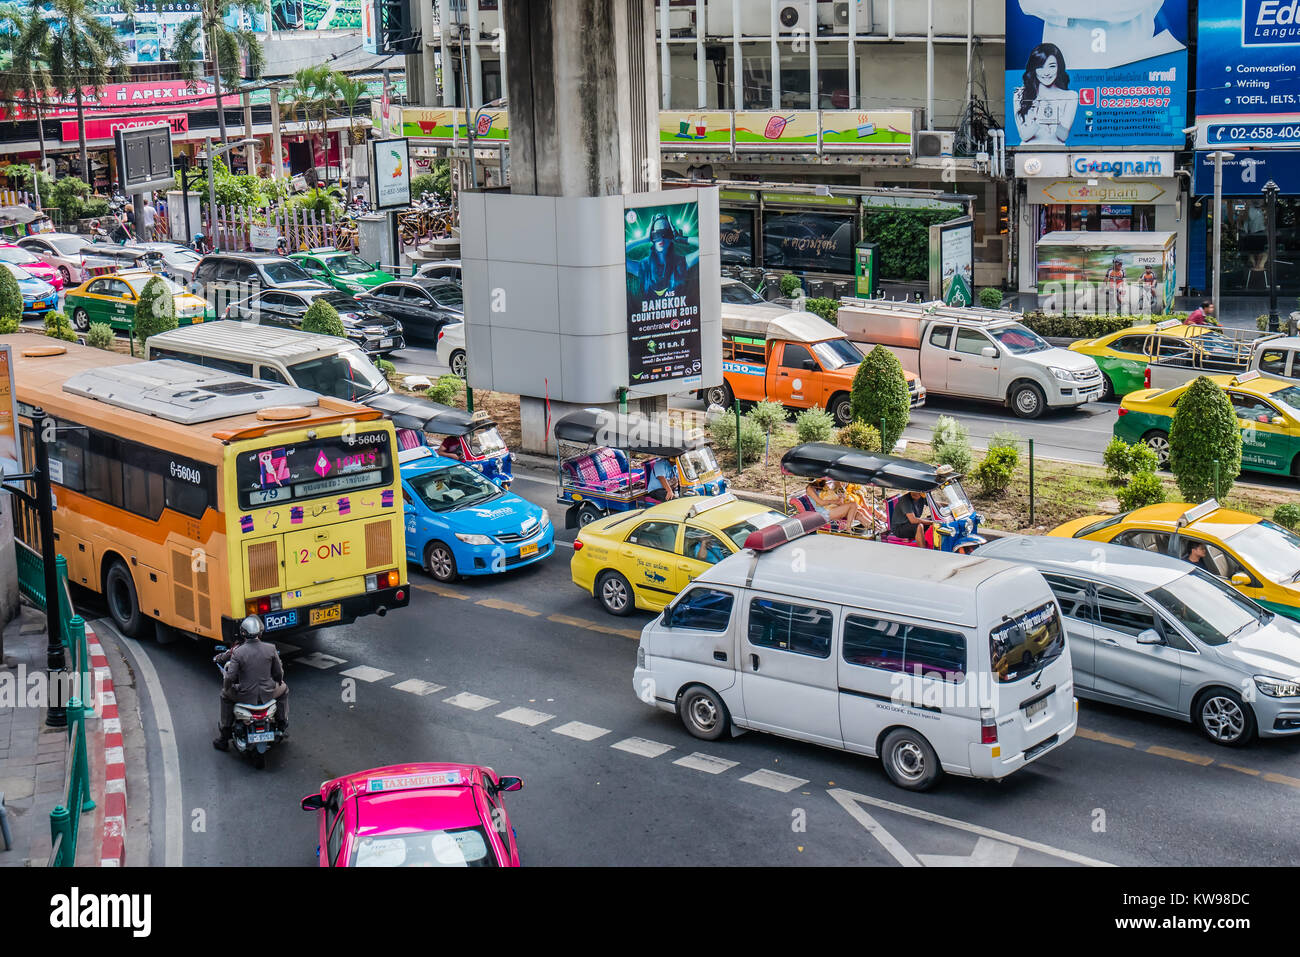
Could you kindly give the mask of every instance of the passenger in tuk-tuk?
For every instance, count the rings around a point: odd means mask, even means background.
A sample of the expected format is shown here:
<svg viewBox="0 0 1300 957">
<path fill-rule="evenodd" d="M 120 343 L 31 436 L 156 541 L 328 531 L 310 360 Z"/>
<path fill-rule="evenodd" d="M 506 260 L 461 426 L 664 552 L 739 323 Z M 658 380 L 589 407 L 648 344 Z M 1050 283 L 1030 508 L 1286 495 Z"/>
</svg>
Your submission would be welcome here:
<svg viewBox="0 0 1300 957">
<path fill-rule="evenodd" d="M 843 523 L 846 530 L 851 528 L 855 522 L 869 523 L 869 515 L 854 502 L 847 500 L 841 493 L 837 492 L 828 479 L 820 477 L 811 481 L 805 488 L 805 502 L 830 521 Z"/>
<path fill-rule="evenodd" d="M 459 436 L 449 436 L 444 437 L 439 447 L 438 454 L 442 456 L 458 460 L 461 460 L 462 454 L 461 442 Z"/>
<path fill-rule="evenodd" d="M 904 539 L 914 539 L 918 546 L 927 548 L 926 529 L 939 523 L 935 519 L 926 515 L 927 503 L 925 493 L 913 490 L 902 495 L 893 504 L 890 529 L 893 536 Z"/>
</svg>

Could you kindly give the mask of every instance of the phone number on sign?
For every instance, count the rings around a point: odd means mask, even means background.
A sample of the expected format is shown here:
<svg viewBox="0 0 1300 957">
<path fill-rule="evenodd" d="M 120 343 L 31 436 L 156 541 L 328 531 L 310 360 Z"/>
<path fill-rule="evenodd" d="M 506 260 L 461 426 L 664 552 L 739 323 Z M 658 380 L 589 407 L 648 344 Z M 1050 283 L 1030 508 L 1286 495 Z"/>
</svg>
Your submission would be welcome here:
<svg viewBox="0 0 1300 957">
<path fill-rule="evenodd" d="M 1120 99 L 1104 98 L 1099 101 L 1100 108 L 1159 108 L 1163 109 L 1168 107 L 1171 99 L 1165 98 L 1126 98 Z"/>
</svg>

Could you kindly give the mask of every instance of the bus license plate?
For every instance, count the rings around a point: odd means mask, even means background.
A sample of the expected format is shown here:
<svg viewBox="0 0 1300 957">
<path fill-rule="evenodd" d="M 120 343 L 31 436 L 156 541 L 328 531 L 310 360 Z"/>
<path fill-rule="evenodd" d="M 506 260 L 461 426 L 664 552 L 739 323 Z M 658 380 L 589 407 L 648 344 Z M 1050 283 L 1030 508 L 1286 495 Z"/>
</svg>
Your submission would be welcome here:
<svg viewBox="0 0 1300 957">
<path fill-rule="evenodd" d="M 337 603 L 330 605 L 311 609 L 309 616 L 309 624 L 316 625 L 331 622 L 336 622 L 341 620 L 341 605 Z"/>
<path fill-rule="evenodd" d="M 521 546 L 519 554 L 521 558 L 530 556 L 538 552 L 538 545 L 534 543 Z"/>
<path fill-rule="evenodd" d="M 265 732 L 249 732 L 247 736 L 247 740 L 249 744 L 266 743 L 273 743 L 275 735 L 273 731 L 267 731 Z"/>
<path fill-rule="evenodd" d="M 1048 704 L 1049 698 L 1045 697 L 1023 708 L 1026 718 L 1031 718 L 1045 710 Z"/>
</svg>

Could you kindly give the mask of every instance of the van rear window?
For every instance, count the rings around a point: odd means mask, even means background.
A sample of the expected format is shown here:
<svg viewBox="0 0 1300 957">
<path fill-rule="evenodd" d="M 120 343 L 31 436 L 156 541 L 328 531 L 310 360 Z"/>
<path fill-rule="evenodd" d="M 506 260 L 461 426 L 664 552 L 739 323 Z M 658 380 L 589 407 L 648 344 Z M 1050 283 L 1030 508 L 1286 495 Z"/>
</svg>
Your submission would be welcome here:
<svg viewBox="0 0 1300 957">
<path fill-rule="evenodd" d="M 992 669 L 999 683 L 1015 682 L 1038 671 L 1063 653 L 1065 641 L 1058 608 L 1055 602 L 1047 602 L 1016 618 L 1004 622 L 990 632 L 990 642 Z"/>
</svg>

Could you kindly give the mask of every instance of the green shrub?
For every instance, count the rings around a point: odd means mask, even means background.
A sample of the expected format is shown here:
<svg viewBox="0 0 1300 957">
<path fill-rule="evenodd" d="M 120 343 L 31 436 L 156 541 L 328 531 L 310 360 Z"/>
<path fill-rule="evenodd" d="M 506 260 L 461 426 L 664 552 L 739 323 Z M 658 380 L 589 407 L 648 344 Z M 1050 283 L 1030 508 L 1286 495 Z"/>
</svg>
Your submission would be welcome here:
<svg viewBox="0 0 1300 957">
<path fill-rule="evenodd" d="M 10 335 L 18 332 L 20 327 L 19 320 L 8 317 L 0 318 L 0 335 Z"/>
<path fill-rule="evenodd" d="M 795 425 L 797 437 L 800 443 L 815 442 L 829 442 L 834 434 L 834 418 L 830 413 L 818 406 L 814 406 L 800 412 L 796 418 Z"/>
<path fill-rule="evenodd" d="M 104 350 L 111 350 L 115 338 L 114 330 L 108 323 L 92 322 L 87 333 L 86 341 L 89 346 Z"/>
<path fill-rule="evenodd" d="M 70 342 L 78 342 L 77 332 L 73 329 L 67 316 L 62 312 L 55 310 L 45 314 L 44 319 L 45 335 L 60 340 Z"/>
<path fill-rule="evenodd" d="M 1036 312 L 1024 313 L 1021 321 L 1030 329 L 1044 337 L 1077 339 L 1086 338 L 1096 338 L 1140 324 L 1152 324 L 1172 318 L 1185 319 L 1188 313 L 1174 313 L 1146 315 L 1114 315 L 1106 314 L 1084 315 L 1070 315 Z"/>
<path fill-rule="evenodd" d="M 1113 484 L 1123 484 L 1130 476 L 1158 470 L 1158 459 L 1156 453 L 1145 444 L 1140 442 L 1131 445 L 1116 436 L 1108 444 L 1103 454 L 1103 463 L 1106 467 L 1108 480 Z"/>
<path fill-rule="evenodd" d="M 990 449 L 984 460 L 974 469 L 973 476 L 979 485 L 984 495 L 990 497 L 997 497 L 1005 493 L 1013 478 L 1015 468 L 1018 463 L 1018 453 L 1013 449 L 1000 447 Z"/>
<path fill-rule="evenodd" d="M 780 287 L 782 296 L 786 298 L 794 298 L 797 292 L 802 290 L 802 281 L 800 277 L 793 274 L 785 274 L 780 279 Z"/>
<path fill-rule="evenodd" d="M 424 191 L 434 194 L 444 201 L 450 198 L 451 193 L 450 170 L 450 163 L 446 160 L 434 160 L 430 172 L 419 174 L 411 179 L 411 197 L 417 200 Z"/>
<path fill-rule="evenodd" d="M 833 325 L 837 324 L 837 316 L 839 305 L 838 300 L 826 297 L 807 298 L 804 302 L 805 311 L 811 312 Z"/>
<path fill-rule="evenodd" d="M 854 421 L 861 421 L 881 429 L 881 438 L 885 449 L 892 449 L 904 431 L 910 416 L 910 402 L 905 375 L 896 355 L 883 346 L 875 346 L 863 359 L 854 377 L 851 394 L 851 416 Z"/>
<path fill-rule="evenodd" d="M 780 425 L 785 423 L 787 416 L 786 408 L 778 402 L 766 401 L 760 401 L 749 411 L 748 415 L 765 433 L 769 433 Z"/>
<path fill-rule="evenodd" d="M 56 179 L 48 195 L 43 195 L 42 200 L 44 204 L 58 208 L 62 213 L 65 221 L 75 220 L 82 217 L 85 199 L 92 193 L 91 185 L 76 177 L 64 176 Z"/>
<path fill-rule="evenodd" d="M 346 331 L 335 307 L 322 297 L 317 297 L 311 303 L 305 312 L 302 324 L 303 331 L 346 338 Z"/>
<path fill-rule="evenodd" d="M 452 405 L 457 402 L 463 381 L 459 377 L 449 374 L 444 374 L 427 390 L 426 395 L 431 401 L 444 405 Z"/>
<path fill-rule="evenodd" d="M 375 360 L 376 367 L 386 376 L 393 374 L 396 370 L 395 364 L 386 359 L 380 358 Z"/>
<path fill-rule="evenodd" d="M 956 472 L 964 475 L 970 473 L 973 461 L 973 457 L 966 427 L 950 416 L 940 415 L 935 424 L 931 437 L 932 458 L 936 464 L 948 465 Z"/>
<path fill-rule="evenodd" d="M 92 197 L 81 202 L 81 206 L 78 218 L 104 217 L 109 215 L 110 211 L 109 201 L 101 197 Z"/>
<path fill-rule="evenodd" d="M 1284 503 L 1277 506 L 1273 513 L 1273 519 L 1276 523 L 1292 530 L 1296 530 L 1300 525 L 1300 504 L 1292 503 Z"/>
<path fill-rule="evenodd" d="M 1266 313 L 1257 316 L 1255 322 L 1256 322 L 1257 330 L 1262 332 L 1267 330 L 1269 315 Z"/>
<path fill-rule="evenodd" d="M 1117 497 L 1122 509 L 1126 511 L 1142 507 L 1161 503 L 1166 500 L 1165 486 L 1156 474 L 1150 471 L 1143 471 L 1133 475 L 1126 485 L 1118 490 Z"/>
<path fill-rule="evenodd" d="M 713 416 L 706 421 L 706 430 L 716 449 L 725 450 L 734 450 L 736 430 L 736 417 L 733 411 L 729 410 Z"/>
<path fill-rule="evenodd" d="M 876 452 L 881 450 L 880 432 L 875 426 L 862 422 L 851 422 L 850 424 L 840 429 L 837 436 L 839 444 L 866 451 Z"/>
<path fill-rule="evenodd" d="M 767 446 L 767 434 L 763 428 L 748 415 L 741 417 L 740 434 L 740 444 L 744 463 L 755 464 L 764 453 Z"/>
<path fill-rule="evenodd" d="M 16 324 L 21 322 L 23 307 L 22 295 L 17 280 L 8 269 L 0 269 L 0 321 L 7 321 L 11 320 Z"/>
<path fill-rule="evenodd" d="M 146 339 L 153 335 L 176 328 L 178 324 L 175 311 L 174 295 L 160 277 L 155 277 L 147 282 L 136 304 L 133 325 L 133 333 L 143 348 Z"/>
<path fill-rule="evenodd" d="M 1023 448 L 1027 448 L 1026 440 L 1018 433 L 1012 430 L 999 430 L 991 433 L 988 442 L 988 449 L 1004 448 L 1016 451 L 1018 460 L 1018 453 Z"/>
<path fill-rule="evenodd" d="M 997 309 L 1001 307 L 1003 302 L 1003 296 L 1002 291 L 996 288 L 987 287 L 980 290 L 978 296 L 979 302 L 981 306 L 987 309 Z"/>
<path fill-rule="evenodd" d="M 1198 376 L 1183 394 L 1176 407 L 1169 433 L 1170 465 L 1185 501 L 1199 502 L 1212 498 L 1220 498 L 1227 494 L 1241 470 L 1242 450 L 1242 434 L 1229 398 L 1220 387 L 1205 376 Z M 1214 460 L 1218 461 L 1219 488 L 1215 488 Z"/>
</svg>

